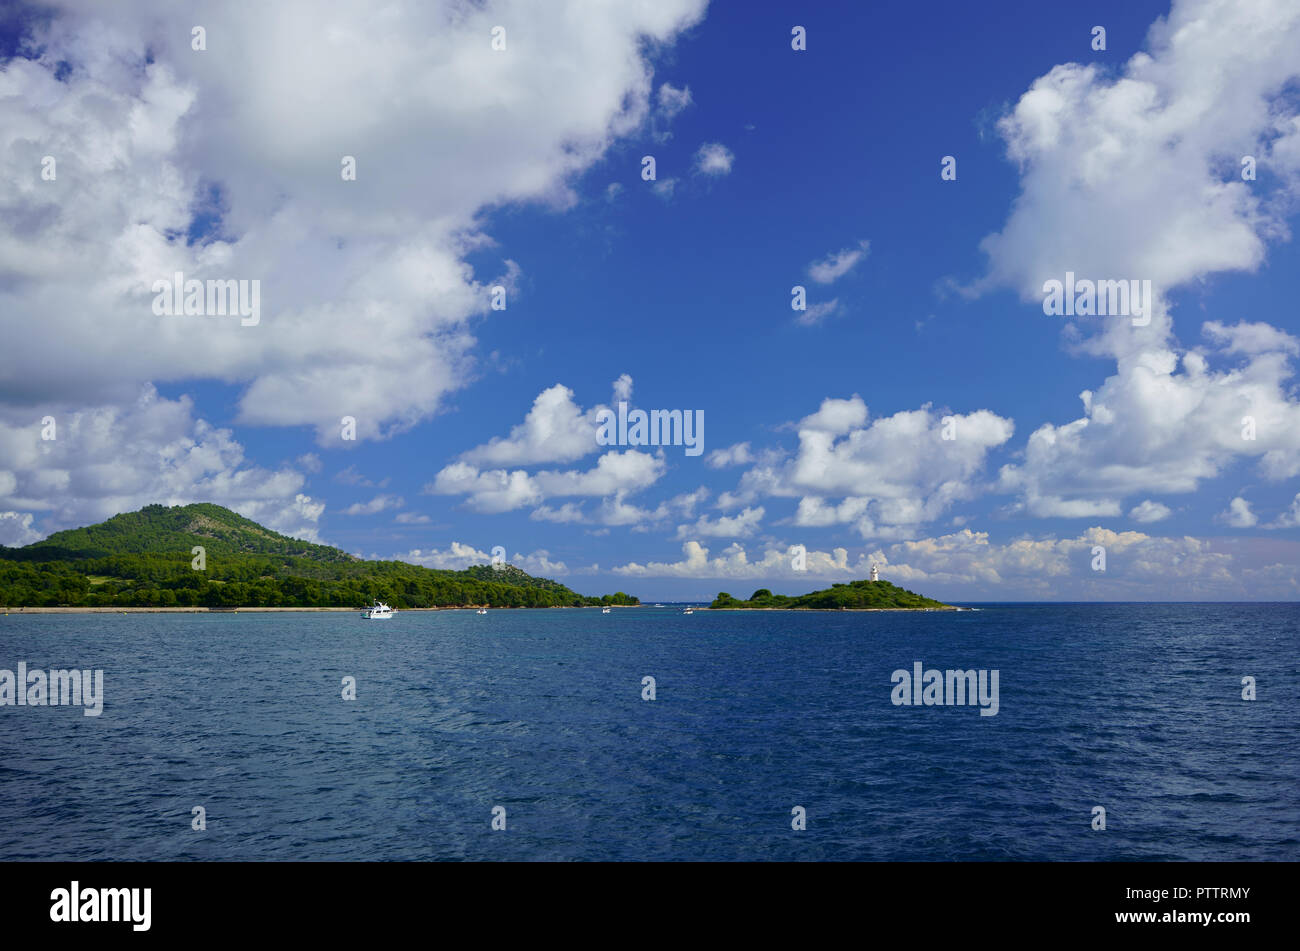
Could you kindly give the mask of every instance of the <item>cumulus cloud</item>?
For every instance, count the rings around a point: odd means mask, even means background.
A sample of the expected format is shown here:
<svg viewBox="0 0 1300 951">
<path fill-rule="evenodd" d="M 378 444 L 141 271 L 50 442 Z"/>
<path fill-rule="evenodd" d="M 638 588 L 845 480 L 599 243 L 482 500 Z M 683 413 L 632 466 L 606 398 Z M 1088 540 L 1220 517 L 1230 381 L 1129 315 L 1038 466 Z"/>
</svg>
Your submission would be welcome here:
<svg viewBox="0 0 1300 951">
<path fill-rule="evenodd" d="M 646 56 L 700 18 L 705 0 L 592 7 L 577 0 L 543 9 L 527 0 L 498 0 L 490 8 L 454 2 L 394 2 L 378 18 L 365 8 L 320 10 L 308 0 L 286 0 L 273 17 L 241 5 L 221 5 L 204 13 L 209 50 L 199 55 L 189 49 L 192 15 L 162 0 L 126 0 L 107 12 L 93 4 L 66 5 L 34 28 L 38 59 L 13 58 L 0 73 L 0 177 L 9 184 L 0 202 L 0 315 L 15 328 L 0 356 L 9 401 L 29 405 L 58 395 L 88 406 L 127 401 L 142 381 L 214 379 L 240 386 L 239 420 L 246 423 L 314 427 L 321 444 L 339 444 L 341 416 L 353 416 L 359 439 L 388 437 L 432 415 L 473 373 L 471 318 L 486 313 L 492 285 L 516 293 L 519 266 L 506 259 L 479 275 L 465 258 L 492 245 L 478 217 L 482 209 L 509 202 L 543 202 L 560 210 L 575 201 L 569 184 L 617 139 L 639 129 L 651 110 L 652 71 Z M 260 324 L 244 328 L 231 318 L 159 317 L 151 309 L 154 283 L 181 271 L 189 278 L 261 280 Z M 507 22 L 515 40 L 504 54 L 490 49 L 490 29 Z M 39 178 L 43 154 L 57 157 L 57 181 Z M 342 156 L 356 158 L 355 181 L 340 176 Z M 196 221 L 196 210 L 215 212 L 215 221 Z"/>
<path fill-rule="evenodd" d="M 596 430 L 593 414 L 587 414 L 574 402 L 572 390 L 557 383 L 537 396 L 523 423 L 513 428 L 508 437 L 494 438 L 488 443 L 463 453 L 461 458 L 468 463 L 493 465 L 522 465 L 551 462 L 569 462 L 597 451 Z M 631 379 L 625 376 L 627 388 L 630 394 Z"/>
<path fill-rule="evenodd" d="M 714 519 L 701 515 L 694 523 L 678 527 L 677 534 L 678 538 L 699 537 L 710 537 L 733 538 L 750 536 L 758 529 L 765 513 L 762 506 L 746 509 L 734 516 L 724 516 Z"/>
<path fill-rule="evenodd" d="M 991 541 L 987 533 L 967 530 L 944 536 L 897 543 L 878 553 L 883 575 L 898 583 L 973 584 L 1014 588 L 1058 598 L 1062 590 L 1085 591 L 1106 600 L 1119 600 L 1123 594 L 1153 583 L 1186 583 L 1189 591 L 1197 584 L 1224 586 L 1234 584 L 1231 555 L 1213 550 L 1209 542 L 1189 537 L 1161 538 L 1134 531 L 1120 532 L 1094 527 L 1073 538 L 1020 538 L 1001 545 Z M 1107 551 L 1107 569 L 1105 573 L 1092 571 L 1093 549 L 1099 545 Z"/>
<path fill-rule="evenodd" d="M 1300 416 L 1289 359 L 1299 352 L 1295 338 L 1264 322 L 1204 322 L 1205 348 L 1187 348 L 1175 337 L 1170 292 L 1217 273 L 1255 271 L 1264 261 L 1268 241 L 1288 237 L 1285 218 L 1300 184 L 1300 167 L 1287 158 L 1297 143 L 1296 101 L 1285 92 L 1300 76 L 1300 9 L 1291 4 L 1176 0 L 1168 17 L 1153 25 L 1147 45 L 1114 75 L 1097 65 L 1061 64 L 1036 81 L 998 126 L 1021 173 L 1021 191 L 1002 230 L 983 241 L 990 269 L 976 291 L 999 285 L 1014 288 L 1026 302 L 1041 304 L 1045 280 L 1063 280 L 1067 271 L 1089 280 L 1150 280 L 1154 298 L 1149 323 L 1139 327 L 1129 317 L 1075 320 L 1065 331 L 1077 350 L 1114 359 L 1117 369 L 1099 388 L 1081 393 L 1085 415 L 1064 424 L 1045 423 L 1031 434 L 1021 462 L 1003 469 L 1001 489 L 1016 494 L 1019 510 L 1040 517 L 1118 516 L 1126 499 L 1143 492 L 1188 493 L 1241 457 L 1254 458 L 1264 479 L 1281 480 L 1300 474 Z M 1241 180 L 1239 160 L 1247 152 L 1261 159 L 1276 174 L 1277 187 Z M 1036 307 L 1025 319 L 1047 320 Z"/>
<path fill-rule="evenodd" d="M 1237 365 L 1217 368 L 1210 361 L 1227 361 L 1223 350 L 1200 351 L 1149 353 L 1108 378 L 1098 390 L 1081 393 L 1085 416 L 1064 425 L 1044 424 L 1030 435 L 1023 462 L 1006 466 L 1001 473 L 1002 489 L 1020 494 L 1020 503 L 1031 515 L 1074 517 L 1118 514 L 1123 500 L 1142 492 L 1189 493 L 1226 470 L 1235 459 L 1253 457 L 1263 478 L 1275 481 L 1300 475 L 1300 404 L 1292 397 L 1293 373 L 1285 350 L 1256 350 Z M 1251 335 L 1253 346 L 1286 345 L 1287 334 Z M 1214 339 L 1238 339 L 1219 333 Z"/>
<path fill-rule="evenodd" d="M 1140 523 L 1152 523 L 1169 517 L 1172 513 L 1171 508 L 1149 499 L 1132 508 L 1129 512 L 1129 518 Z"/>
<path fill-rule="evenodd" d="M 0 458 L 6 468 L 0 471 L 0 508 L 37 515 L 42 537 L 53 531 L 92 523 L 150 504 L 180 505 L 203 501 L 221 504 L 287 535 L 318 541 L 317 526 L 325 505 L 302 493 L 306 476 L 291 467 L 269 469 L 247 463 L 243 449 L 229 430 L 218 428 L 195 416 L 192 401 L 187 397 L 170 400 L 160 396 L 153 387 L 144 387 L 132 403 L 75 410 L 49 409 L 54 421 L 53 439 L 42 439 L 41 417 L 5 409 L 0 415 Z"/>
<path fill-rule="evenodd" d="M 1004 543 L 993 542 L 987 533 L 965 529 L 951 534 L 897 542 L 850 558 L 844 547 L 823 551 L 807 548 L 798 560 L 794 546 L 769 546 L 752 560 L 741 543 L 733 543 L 711 558 L 709 549 L 693 539 L 682 544 L 682 559 L 671 562 L 631 562 L 611 569 L 613 574 L 641 578 L 653 577 L 781 582 L 788 593 L 801 593 L 833 581 L 867 578 L 872 564 L 879 564 L 883 580 L 933 596 L 945 590 L 964 593 L 970 601 L 997 598 L 1117 600 L 1149 596 L 1154 589 L 1170 597 L 1204 598 L 1208 592 L 1224 598 L 1266 592 L 1283 598 L 1300 594 L 1300 565 L 1279 563 L 1251 565 L 1229 551 L 1216 550 L 1209 541 L 1190 537 L 1158 537 L 1135 531 L 1119 532 L 1093 526 L 1075 537 L 1017 538 Z M 1106 572 L 1091 570 L 1096 546 L 1105 547 L 1108 560 Z"/>
<path fill-rule="evenodd" d="M 41 533 L 32 528 L 33 518 L 32 513 L 22 513 L 10 511 L 0 512 L 0 544 L 9 547 L 20 547 L 38 541 L 43 537 Z"/>
<path fill-rule="evenodd" d="M 633 562 L 612 568 L 612 573 L 632 577 L 663 577 L 737 579 L 812 578 L 850 577 L 858 568 L 848 565 L 846 548 L 835 548 L 830 552 L 806 551 L 807 571 L 798 571 L 793 567 L 795 560 L 793 548 L 767 548 L 759 560 L 751 561 L 742 545 L 734 542 L 714 558 L 709 558 L 709 549 L 692 539 L 682 545 L 683 558 L 676 562 L 649 562 L 645 564 Z"/>
<path fill-rule="evenodd" d="M 432 569 L 449 570 L 460 570 L 477 565 L 492 564 L 491 556 L 471 545 L 454 541 L 445 549 L 413 549 L 408 552 L 391 556 L 391 560 L 401 561 Z M 520 568 L 529 574 L 540 577 L 556 577 L 571 573 L 569 567 L 562 561 L 553 561 L 548 550 L 540 549 L 526 555 L 518 553 L 506 559 L 506 563 Z"/>
<path fill-rule="evenodd" d="M 483 471 L 468 463 L 458 462 L 443 468 L 422 490 L 429 494 L 464 495 L 472 508 L 484 513 L 498 513 L 540 503 L 549 498 L 560 496 L 609 496 L 642 490 L 656 482 L 667 468 L 663 459 L 637 450 L 627 450 L 622 452 L 610 451 L 601 456 L 590 470 L 544 470 L 531 474 L 521 469 L 510 471 L 499 469 Z"/>
<path fill-rule="evenodd" d="M 1288 510 L 1282 513 L 1273 521 L 1262 527 L 1273 529 L 1278 528 L 1295 528 L 1300 527 L 1300 492 L 1293 499 Z"/>
<path fill-rule="evenodd" d="M 1258 518 L 1251 509 L 1250 503 L 1242 497 L 1238 496 L 1233 498 L 1230 502 L 1228 508 L 1217 517 L 1217 519 L 1234 528 L 1252 528 L 1258 523 Z"/>
<path fill-rule="evenodd" d="M 765 497 L 800 497 L 793 524 L 814 527 L 849 524 L 864 538 L 905 537 L 920 525 L 937 519 L 955 502 L 975 497 L 981 490 L 980 479 L 989 451 L 1008 442 L 1015 430 L 1012 421 L 984 409 L 968 414 L 938 414 L 929 405 L 870 421 L 866 403 L 857 395 L 847 399 L 829 399 L 797 425 L 799 445 L 794 455 L 767 457 L 744 474 L 737 489 L 718 500 L 720 507 L 732 507 Z"/>
<path fill-rule="evenodd" d="M 670 519 L 694 516 L 696 507 L 709 497 L 709 490 L 701 486 L 692 492 L 680 494 L 650 508 L 637 505 L 627 501 L 628 491 L 621 490 L 606 498 L 590 513 L 584 510 L 582 503 L 566 503 L 558 507 L 541 505 L 530 514 L 530 519 L 540 521 L 610 526 L 631 526 L 633 531 L 647 531 L 666 524 Z"/>
<path fill-rule="evenodd" d="M 464 495 L 470 508 L 483 513 L 501 513 L 531 506 L 530 519 L 541 522 L 647 526 L 690 512 L 695 500 L 708 496 L 704 488 L 648 509 L 628 502 L 628 497 L 656 483 L 668 469 L 661 450 L 654 455 L 638 450 L 604 451 L 589 470 L 504 468 L 570 461 L 603 450 L 596 441 L 597 413 L 611 409 L 602 403 L 585 410 L 575 402 L 573 391 L 557 383 L 538 396 L 522 424 L 513 427 L 508 437 L 497 437 L 462 454 L 457 461 L 444 467 L 422 489 L 427 494 Z M 611 384 L 614 402 L 631 400 L 633 378 L 624 372 Z M 604 497 L 597 510 L 587 511 L 579 501 L 553 507 L 546 500 L 565 497 Z"/>
</svg>

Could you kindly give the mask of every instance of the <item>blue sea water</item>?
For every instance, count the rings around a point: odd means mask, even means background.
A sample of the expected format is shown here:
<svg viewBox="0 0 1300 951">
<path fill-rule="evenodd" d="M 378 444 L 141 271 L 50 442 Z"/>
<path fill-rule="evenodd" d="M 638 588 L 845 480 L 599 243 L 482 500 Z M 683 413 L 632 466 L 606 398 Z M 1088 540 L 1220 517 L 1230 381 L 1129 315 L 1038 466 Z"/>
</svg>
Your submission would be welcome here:
<svg viewBox="0 0 1300 951">
<path fill-rule="evenodd" d="M 1294 860 L 1300 857 L 1300 689 L 1297 685 L 1300 605 L 1290 604 L 987 605 L 959 613 L 700 612 L 684 617 L 677 608 L 404 613 L 375 623 L 351 614 L 15 615 L 0 618 L 0 668 L 103 668 L 106 700 L 99 718 L 65 707 L 0 707 L 0 859 L 7 860 L 648 860 Z M 999 670 L 999 713 L 981 717 L 976 706 L 895 706 L 890 674 L 917 661 L 928 667 Z M 1242 677 L 1256 677 L 1257 700 L 1242 700 Z M 356 677 L 357 700 L 342 700 L 343 677 Z M 193 806 L 206 809 L 206 831 L 191 829 Z M 1106 808 L 1106 831 L 1091 829 L 1096 805 Z M 790 828 L 795 806 L 806 809 L 806 830 Z M 656 700 L 641 699 L 645 676 L 656 678 Z M 495 806 L 505 807 L 506 830 L 490 828 Z"/>
</svg>

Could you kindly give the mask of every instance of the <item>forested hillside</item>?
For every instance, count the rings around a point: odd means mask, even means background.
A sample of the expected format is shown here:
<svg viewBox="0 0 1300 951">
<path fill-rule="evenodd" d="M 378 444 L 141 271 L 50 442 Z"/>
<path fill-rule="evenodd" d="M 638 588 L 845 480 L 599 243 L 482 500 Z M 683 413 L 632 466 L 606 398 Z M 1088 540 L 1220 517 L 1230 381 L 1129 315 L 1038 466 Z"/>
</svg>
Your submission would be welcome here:
<svg viewBox="0 0 1300 951">
<path fill-rule="evenodd" d="M 216 504 L 172 506 L 151 505 L 137 512 L 120 514 L 100 524 L 61 532 L 24 548 L 0 548 L 0 606 L 173 607 L 355 607 L 380 599 L 399 609 L 444 606 L 541 607 L 639 603 L 625 593 L 586 598 L 558 582 L 533 577 L 511 565 L 483 565 L 460 571 L 429 569 L 403 562 L 361 560 L 333 547 L 313 544 L 281 535 Z M 202 567 L 195 568 L 194 546 L 204 548 Z"/>
</svg>

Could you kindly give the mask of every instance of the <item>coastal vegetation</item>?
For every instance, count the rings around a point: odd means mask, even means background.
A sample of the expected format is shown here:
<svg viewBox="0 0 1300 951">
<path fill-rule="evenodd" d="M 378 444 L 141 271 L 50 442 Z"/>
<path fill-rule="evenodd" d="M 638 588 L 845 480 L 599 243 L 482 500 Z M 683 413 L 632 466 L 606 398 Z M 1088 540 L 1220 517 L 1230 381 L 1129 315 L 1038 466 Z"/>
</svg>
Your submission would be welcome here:
<svg viewBox="0 0 1300 951">
<path fill-rule="evenodd" d="M 758 589 L 748 600 L 739 600 L 724 591 L 710 604 L 710 609 L 752 609 L 865 610 L 869 609 L 918 610 L 951 609 L 949 605 L 917 594 L 884 581 L 859 580 L 846 583 L 835 583 L 829 588 L 798 596 L 778 595 L 765 588 Z"/>
<path fill-rule="evenodd" d="M 403 562 L 363 560 L 340 550 L 281 535 L 220 505 L 203 503 L 181 506 L 150 505 L 138 511 L 117 515 L 100 524 L 60 532 L 23 548 L 0 547 L 0 607 L 357 607 L 379 599 L 398 609 L 471 606 L 526 607 L 636 605 L 639 599 L 621 592 L 597 597 L 582 596 L 556 581 L 531 576 L 513 565 L 480 565 L 461 570 L 431 569 Z M 203 548 L 202 567 L 196 567 L 195 545 Z"/>
</svg>

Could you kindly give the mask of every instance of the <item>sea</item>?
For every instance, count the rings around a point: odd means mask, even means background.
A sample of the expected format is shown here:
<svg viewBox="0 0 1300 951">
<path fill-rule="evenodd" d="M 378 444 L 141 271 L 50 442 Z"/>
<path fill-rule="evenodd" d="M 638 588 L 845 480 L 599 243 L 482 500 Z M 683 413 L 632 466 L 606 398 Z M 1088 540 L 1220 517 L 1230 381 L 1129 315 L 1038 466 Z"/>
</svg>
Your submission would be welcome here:
<svg viewBox="0 0 1300 951">
<path fill-rule="evenodd" d="M 0 706 L 0 860 L 355 860 L 1166 861 L 1300 860 L 1300 604 L 980 604 L 959 612 L 694 612 L 679 607 L 406 612 L 375 622 L 350 613 L 64 614 L 0 616 L 0 669 L 102 669 L 104 706 L 96 717 L 75 706 Z M 997 704 L 902 702 L 899 676 L 928 669 L 997 672 Z"/>
</svg>

